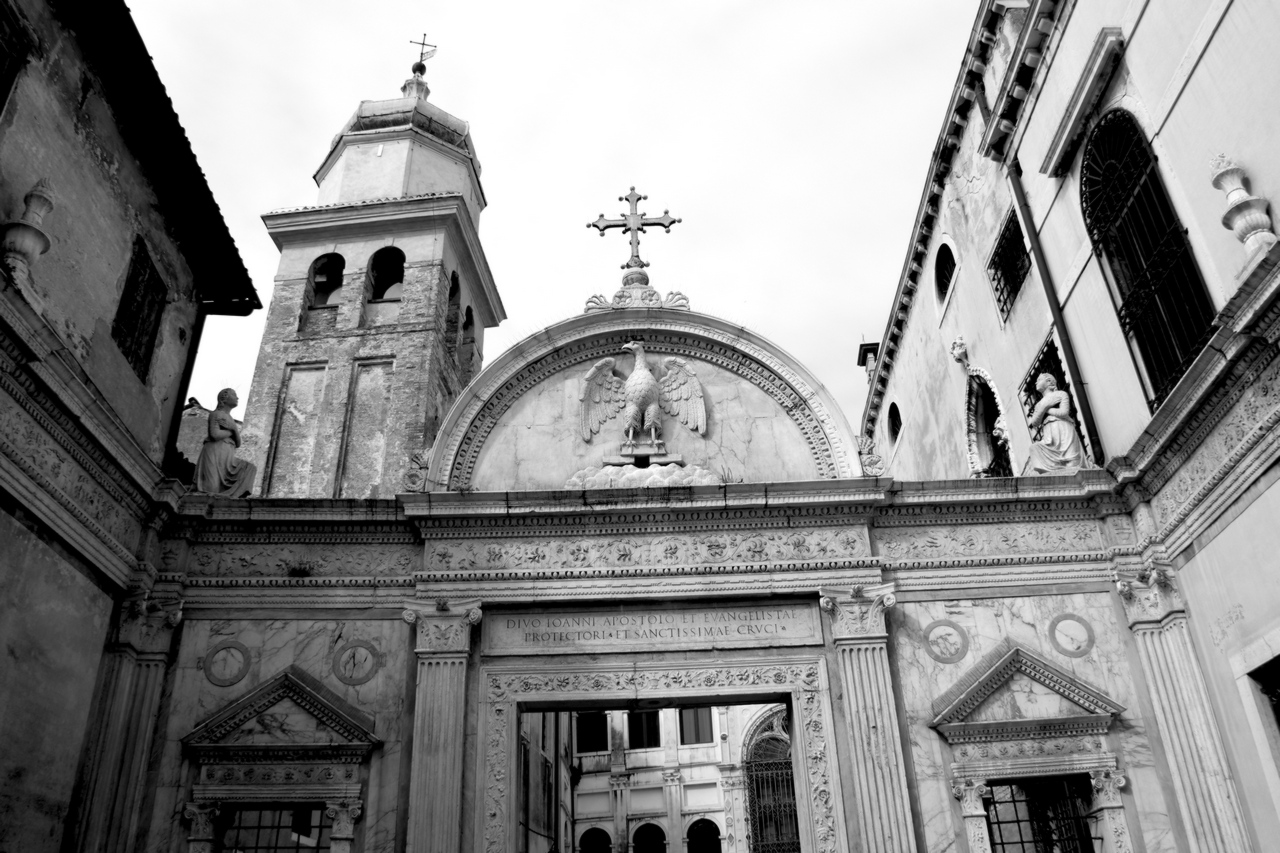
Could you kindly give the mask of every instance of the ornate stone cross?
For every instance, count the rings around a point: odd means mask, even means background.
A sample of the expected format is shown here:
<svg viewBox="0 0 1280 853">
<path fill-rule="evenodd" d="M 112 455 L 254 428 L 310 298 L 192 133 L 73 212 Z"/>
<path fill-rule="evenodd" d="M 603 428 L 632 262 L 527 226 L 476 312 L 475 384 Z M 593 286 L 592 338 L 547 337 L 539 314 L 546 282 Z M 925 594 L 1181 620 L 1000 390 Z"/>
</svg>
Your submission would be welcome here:
<svg viewBox="0 0 1280 853">
<path fill-rule="evenodd" d="M 602 212 L 596 221 L 587 224 L 587 227 L 596 227 L 602 237 L 609 228 L 622 228 L 624 234 L 630 233 L 631 255 L 629 261 L 621 267 L 625 269 L 648 267 L 648 263 L 641 260 L 638 253 L 639 245 L 639 234 L 644 232 L 645 226 L 661 226 L 668 233 L 672 224 L 679 223 L 682 219 L 670 217 L 669 210 L 664 210 L 663 216 L 655 218 L 646 218 L 645 214 L 638 211 L 638 201 L 647 200 L 648 196 L 637 194 L 633 185 L 628 195 L 619 197 L 619 201 L 628 201 L 630 206 L 630 214 L 622 214 L 623 218 L 615 220 L 606 219 Z"/>
</svg>

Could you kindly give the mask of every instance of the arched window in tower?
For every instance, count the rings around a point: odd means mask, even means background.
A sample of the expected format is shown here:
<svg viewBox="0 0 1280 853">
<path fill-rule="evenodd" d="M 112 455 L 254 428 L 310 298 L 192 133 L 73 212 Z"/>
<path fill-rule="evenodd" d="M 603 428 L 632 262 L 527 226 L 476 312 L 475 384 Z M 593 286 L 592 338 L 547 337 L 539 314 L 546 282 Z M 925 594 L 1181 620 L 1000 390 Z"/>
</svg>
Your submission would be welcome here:
<svg viewBox="0 0 1280 853">
<path fill-rule="evenodd" d="M 402 296 L 405 267 L 405 254 L 393 245 L 378 250 L 370 259 L 368 271 L 370 286 L 370 297 L 371 301 L 398 300 Z"/>
<path fill-rule="evenodd" d="M 312 264 L 309 273 L 308 288 L 311 294 L 308 304 L 308 308 L 318 308 L 337 303 L 336 295 L 343 282 L 345 260 L 342 255 L 335 253 L 328 253 L 317 258 Z"/>
<path fill-rule="evenodd" d="M 801 848 L 787 712 L 786 707 L 778 707 L 753 727 L 743 751 L 743 767 L 745 776 L 751 853 L 799 853 Z"/>
<path fill-rule="evenodd" d="M 957 265 L 953 252 L 947 244 L 943 243 L 936 253 L 934 265 L 935 282 L 938 300 L 940 304 L 944 302 L 950 289 Z"/>
<path fill-rule="evenodd" d="M 704 818 L 695 821 L 690 825 L 687 834 L 687 853 L 721 853 L 722 848 L 719 827 L 711 820 Z"/>
<path fill-rule="evenodd" d="M 459 371 L 460 381 L 463 386 L 469 383 L 475 371 L 476 352 L 474 322 L 472 309 L 469 305 L 465 310 L 462 326 L 461 344 L 459 351 Z"/>
<path fill-rule="evenodd" d="M 612 853 L 612 841 L 608 832 L 598 827 L 594 827 L 585 831 L 580 838 L 578 847 L 579 853 Z"/>
<path fill-rule="evenodd" d="M 450 285 L 447 300 L 447 308 L 445 322 L 445 348 L 448 355 L 451 359 L 456 359 L 460 318 L 460 287 L 458 274 L 455 270 L 450 276 Z"/>
<path fill-rule="evenodd" d="M 645 823 L 636 830 L 633 837 L 633 853 L 666 853 L 666 834 L 657 824 Z"/>
<path fill-rule="evenodd" d="M 1165 399 L 1211 334 L 1214 309 L 1182 225 L 1173 208 L 1158 171 L 1156 158 L 1132 114 L 1118 109 L 1105 114 L 1090 133 L 1084 149 L 1081 180 L 1083 215 L 1096 253 L 1107 260 L 1117 299 L 1120 324 L 1139 352 L 1150 390 L 1152 411 Z"/>
</svg>

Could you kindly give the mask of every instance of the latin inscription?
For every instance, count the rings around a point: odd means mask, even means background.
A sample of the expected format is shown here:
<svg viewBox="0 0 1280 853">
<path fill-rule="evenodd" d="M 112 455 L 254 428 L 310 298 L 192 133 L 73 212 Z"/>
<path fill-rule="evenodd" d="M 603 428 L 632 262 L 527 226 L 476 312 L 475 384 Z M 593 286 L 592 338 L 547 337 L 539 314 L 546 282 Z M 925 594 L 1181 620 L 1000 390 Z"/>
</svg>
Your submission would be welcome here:
<svg viewBox="0 0 1280 853">
<path fill-rule="evenodd" d="M 483 630 L 486 654 L 526 654 L 571 653 L 575 651 L 621 652 L 650 649 L 818 644 L 822 642 L 814 606 L 805 604 L 635 611 L 594 611 L 567 613 L 523 613 L 486 615 Z"/>
</svg>

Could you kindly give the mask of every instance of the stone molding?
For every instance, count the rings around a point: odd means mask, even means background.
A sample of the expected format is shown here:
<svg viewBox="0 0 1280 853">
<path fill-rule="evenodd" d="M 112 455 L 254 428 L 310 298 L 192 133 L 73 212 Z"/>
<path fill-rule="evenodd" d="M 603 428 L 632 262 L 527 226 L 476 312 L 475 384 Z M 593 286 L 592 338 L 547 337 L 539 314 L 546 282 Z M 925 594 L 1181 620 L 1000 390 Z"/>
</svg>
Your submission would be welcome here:
<svg viewBox="0 0 1280 853">
<path fill-rule="evenodd" d="M 403 620 L 416 626 L 416 650 L 419 655 L 441 653 L 467 654 L 471 649 L 472 627 L 481 623 L 483 617 L 479 606 L 463 607 L 459 610 L 452 610 L 447 602 L 441 600 L 434 611 L 422 609 L 406 609 L 403 613 Z"/>
<path fill-rule="evenodd" d="M 656 664 L 640 664 L 624 669 L 586 669 L 578 667 L 535 673 L 492 667 L 481 671 L 483 719 L 481 741 L 483 806 L 477 808 L 477 835 L 485 853 L 502 853 L 508 849 L 509 834 L 515 830 L 514 793 L 509 787 L 514 774 L 517 703 L 547 699 L 562 701 L 585 697 L 621 698 L 656 695 L 677 697 L 718 696 L 737 693 L 757 695 L 763 690 L 790 694 L 796 717 L 795 731 L 803 754 L 807 786 L 797 777 L 797 794 L 801 831 L 809 834 L 806 848 L 821 853 L 846 853 L 848 847 L 843 822 L 839 772 L 835 766 L 832 714 L 827 702 L 829 694 L 824 669 L 820 660 L 728 661 L 718 666 L 669 668 Z"/>
<path fill-rule="evenodd" d="M 645 328 L 645 349 L 655 354 L 674 355 L 709 362 L 735 373 L 768 393 L 800 428 L 822 479 L 855 476 L 849 448 L 852 432 L 824 388 L 800 364 L 770 342 L 719 319 L 682 310 L 658 309 L 628 309 L 582 315 L 552 326 L 512 348 L 482 372 L 454 404 L 442 424 L 440 435 L 448 437 L 434 446 L 429 467 L 435 489 L 467 489 L 480 451 L 494 426 L 511 405 L 538 382 L 575 365 L 609 356 L 635 336 L 637 326 Z"/>
<path fill-rule="evenodd" d="M 1061 178 L 1069 172 L 1089 121 L 1108 86 L 1125 50 L 1125 43 L 1121 29 L 1117 27 L 1104 27 L 1099 30 L 1062 118 L 1051 140 L 1039 171 L 1054 178 Z"/>
</svg>

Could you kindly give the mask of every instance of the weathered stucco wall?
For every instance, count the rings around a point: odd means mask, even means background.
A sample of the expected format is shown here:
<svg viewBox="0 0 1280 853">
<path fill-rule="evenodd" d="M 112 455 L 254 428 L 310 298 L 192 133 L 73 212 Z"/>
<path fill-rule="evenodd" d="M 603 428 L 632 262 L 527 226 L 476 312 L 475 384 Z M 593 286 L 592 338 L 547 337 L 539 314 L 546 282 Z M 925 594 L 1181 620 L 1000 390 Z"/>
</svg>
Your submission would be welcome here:
<svg viewBox="0 0 1280 853">
<path fill-rule="evenodd" d="M 0 685 L 0 741 L 7 745 L 0 757 L 0 849 L 41 851 L 56 849 L 71 802 L 112 607 L 111 597 L 100 589 L 71 560 L 6 511 L 0 511 L 0 640 Z"/>
</svg>

